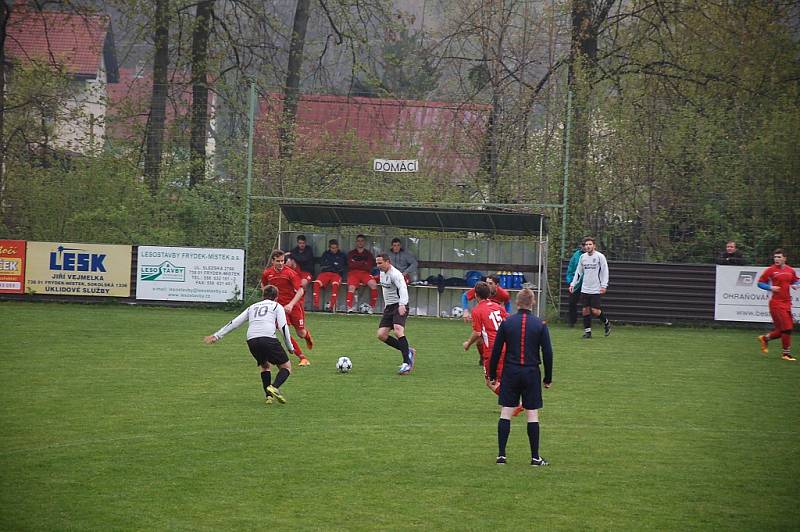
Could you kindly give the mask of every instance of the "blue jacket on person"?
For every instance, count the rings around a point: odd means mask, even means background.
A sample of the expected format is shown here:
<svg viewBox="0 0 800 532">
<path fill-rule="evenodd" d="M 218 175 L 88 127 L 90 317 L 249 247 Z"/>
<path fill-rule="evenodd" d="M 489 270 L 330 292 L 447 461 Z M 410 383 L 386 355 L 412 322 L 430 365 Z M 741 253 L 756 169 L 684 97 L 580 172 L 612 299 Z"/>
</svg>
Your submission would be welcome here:
<svg viewBox="0 0 800 532">
<path fill-rule="evenodd" d="M 347 263 L 347 257 L 341 250 L 334 254 L 330 250 L 326 250 L 320 257 L 320 268 L 321 272 L 331 272 L 339 274 L 343 276 L 345 275 Z"/>
</svg>

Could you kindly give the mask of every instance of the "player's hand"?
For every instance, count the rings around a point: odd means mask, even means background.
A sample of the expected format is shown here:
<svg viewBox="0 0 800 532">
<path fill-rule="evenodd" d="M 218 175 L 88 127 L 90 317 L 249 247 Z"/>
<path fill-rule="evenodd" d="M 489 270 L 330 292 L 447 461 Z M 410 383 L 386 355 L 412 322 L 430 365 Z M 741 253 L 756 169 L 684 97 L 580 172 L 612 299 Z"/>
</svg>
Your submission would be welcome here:
<svg viewBox="0 0 800 532">
<path fill-rule="evenodd" d="M 398 307 L 398 312 L 401 316 L 405 315 L 407 310 L 405 305 L 401 304 Z"/>
<path fill-rule="evenodd" d="M 495 380 L 490 380 L 489 383 L 489 387 L 493 390 L 491 391 L 496 391 L 499 386 L 499 382 L 498 382 Z"/>
<path fill-rule="evenodd" d="M 552 382 L 543 382 L 543 384 L 544 388 L 548 389 L 552 386 Z"/>
<path fill-rule="evenodd" d="M 774 293 L 778 293 L 780 291 L 780 287 L 776 286 L 771 286 L 771 291 Z"/>
<path fill-rule="evenodd" d="M 284 309 L 287 314 L 291 313 L 294 307 L 294 304 L 290 303 L 285 306 Z"/>
<path fill-rule="evenodd" d="M 206 344 L 213 344 L 217 342 L 218 341 L 218 337 L 217 337 L 213 335 L 209 336 L 205 336 L 203 340 Z"/>
<path fill-rule="evenodd" d="M 574 288 L 571 284 L 568 288 L 568 290 L 570 294 L 574 292 Z"/>
<path fill-rule="evenodd" d="M 604 295 L 606 293 L 607 289 L 605 288 L 600 288 L 600 291 L 599 291 L 601 295 Z"/>
</svg>

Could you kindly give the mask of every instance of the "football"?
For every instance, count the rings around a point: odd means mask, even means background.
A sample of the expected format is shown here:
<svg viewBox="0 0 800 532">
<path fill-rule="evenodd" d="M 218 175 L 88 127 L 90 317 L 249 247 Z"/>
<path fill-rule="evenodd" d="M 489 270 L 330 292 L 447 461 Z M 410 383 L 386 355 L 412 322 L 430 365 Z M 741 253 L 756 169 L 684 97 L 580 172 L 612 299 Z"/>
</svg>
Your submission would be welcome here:
<svg viewBox="0 0 800 532">
<path fill-rule="evenodd" d="M 341 373 L 347 373 L 351 371 L 352 367 L 352 363 L 349 358 L 345 356 L 341 356 L 337 361 L 336 365 L 336 369 Z"/>
<path fill-rule="evenodd" d="M 460 318 L 463 316 L 464 312 L 463 308 L 462 308 L 458 306 L 454 306 L 451 310 L 451 317 L 454 318 Z"/>
<path fill-rule="evenodd" d="M 358 307 L 359 313 L 366 314 L 373 314 L 373 310 L 371 306 L 367 303 L 361 303 Z"/>
</svg>

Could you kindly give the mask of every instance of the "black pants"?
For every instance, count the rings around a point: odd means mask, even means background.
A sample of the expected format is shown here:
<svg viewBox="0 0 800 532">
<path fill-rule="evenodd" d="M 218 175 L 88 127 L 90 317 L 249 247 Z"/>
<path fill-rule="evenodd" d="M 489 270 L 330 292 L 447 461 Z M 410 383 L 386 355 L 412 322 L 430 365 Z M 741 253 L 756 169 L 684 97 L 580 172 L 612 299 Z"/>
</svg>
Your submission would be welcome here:
<svg viewBox="0 0 800 532">
<path fill-rule="evenodd" d="M 567 318 L 567 322 L 570 326 L 574 326 L 576 324 L 578 315 L 578 303 L 580 296 L 580 290 L 576 290 L 570 294 L 569 293 Z"/>
</svg>

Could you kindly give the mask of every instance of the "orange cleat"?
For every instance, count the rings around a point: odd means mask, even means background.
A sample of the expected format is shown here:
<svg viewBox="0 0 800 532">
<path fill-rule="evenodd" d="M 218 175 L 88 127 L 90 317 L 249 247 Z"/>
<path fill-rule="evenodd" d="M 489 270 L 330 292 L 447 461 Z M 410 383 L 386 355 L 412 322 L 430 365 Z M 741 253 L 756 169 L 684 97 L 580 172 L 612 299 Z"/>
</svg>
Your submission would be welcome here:
<svg viewBox="0 0 800 532">
<path fill-rule="evenodd" d="M 313 345 L 314 345 L 313 339 L 309 331 L 307 329 L 306 332 L 305 341 L 309 350 L 313 349 Z"/>
<path fill-rule="evenodd" d="M 299 365 L 302 366 L 309 366 L 311 365 L 310 361 L 307 357 L 303 356 L 301 357 L 300 358 Z"/>
<path fill-rule="evenodd" d="M 768 340 L 766 336 L 765 335 L 761 335 L 757 337 L 757 339 L 760 344 L 760 348 L 762 353 L 767 354 L 768 352 Z"/>
<path fill-rule="evenodd" d="M 792 356 L 789 354 L 783 354 L 782 357 L 783 360 L 790 361 L 796 361 L 796 358 Z"/>
<path fill-rule="evenodd" d="M 520 405 L 516 407 L 512 415 L 512 417 L 516 417 L 517 416 L 522 412 L 524 411 L 524 407 L 521 405 Z"/>
</svg>

